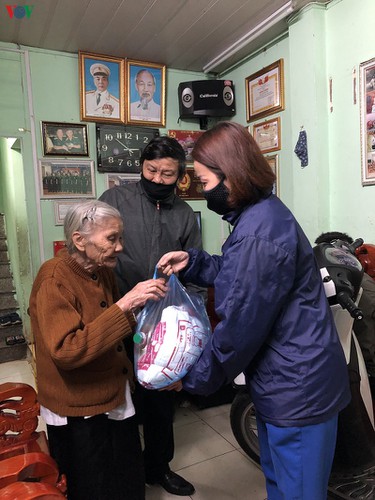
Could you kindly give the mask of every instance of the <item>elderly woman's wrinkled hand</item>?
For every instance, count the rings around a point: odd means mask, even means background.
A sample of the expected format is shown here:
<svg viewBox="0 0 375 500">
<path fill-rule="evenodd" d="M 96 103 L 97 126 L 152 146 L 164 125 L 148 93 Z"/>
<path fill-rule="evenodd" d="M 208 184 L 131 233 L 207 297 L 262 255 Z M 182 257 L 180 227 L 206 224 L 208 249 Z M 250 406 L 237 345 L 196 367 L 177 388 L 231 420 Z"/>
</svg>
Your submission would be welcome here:
<svg viewBox="0 0 375 500">
<path fill-rule="evenodd" d="M 164 297 L 167 291 L 167 286 L 164 278 L 159 278 L 157 279 L 152 279 L 138 283 L 133 289 L 122 297 L 117 303 L 117 304 L 124 312 L 133 311 L 140 307 L 144 306 L 147 300 L 159 300 Z"/>
</svg>

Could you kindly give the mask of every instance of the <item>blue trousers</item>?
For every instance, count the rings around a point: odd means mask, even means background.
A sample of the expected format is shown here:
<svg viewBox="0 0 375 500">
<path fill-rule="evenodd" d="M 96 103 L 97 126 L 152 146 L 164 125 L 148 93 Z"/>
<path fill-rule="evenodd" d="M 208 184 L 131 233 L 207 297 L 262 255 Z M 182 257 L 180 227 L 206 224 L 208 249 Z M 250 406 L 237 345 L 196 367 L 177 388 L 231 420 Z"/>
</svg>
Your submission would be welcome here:
<svg viewBox="0 0 375 500">
<path fill-rule="evenodd" d="M 278 427 L 264 422 L 261 418 L 257 416 L 257 424 L 262 468 L 265 476 L 268 500 L 326 500 L 328 483 L 335 451 L 337 432 L 337 415 L 326 422 L 320 424 L 301 427 Z"/>
</svg>

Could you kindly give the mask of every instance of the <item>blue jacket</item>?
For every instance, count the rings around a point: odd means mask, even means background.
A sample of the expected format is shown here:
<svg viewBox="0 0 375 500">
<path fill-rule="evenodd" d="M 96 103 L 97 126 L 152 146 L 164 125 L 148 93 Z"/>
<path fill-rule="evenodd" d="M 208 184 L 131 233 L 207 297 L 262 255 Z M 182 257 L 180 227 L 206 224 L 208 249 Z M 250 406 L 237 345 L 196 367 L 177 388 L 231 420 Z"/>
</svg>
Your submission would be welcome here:
<svg viewBox="0 0 375 500">
<path fill-rule="evenodd" d="M 277 197 L 272 195 L 238 212 L 232 212 L 224 217 L 235 227 L 222 248 L 222 256 L 210 255 L 203 251 L 189 250 L 190 260 L 184 274 L 185 279 L 201 285 L 215 287 L 215 310 L 221 320 L 197 363 L 183 380 L 183 387 L 193 393 L 210 394 L 225 382 L 232 380 L 244 370 L 252 399 L 260 416 L 267 422 L 279 426 L 299 426 L 315 424 L 329 419 L 349 403 L 350 395 L 346 362 L 334 323 L 311 246 L 293 215 Z"/>
</svg>

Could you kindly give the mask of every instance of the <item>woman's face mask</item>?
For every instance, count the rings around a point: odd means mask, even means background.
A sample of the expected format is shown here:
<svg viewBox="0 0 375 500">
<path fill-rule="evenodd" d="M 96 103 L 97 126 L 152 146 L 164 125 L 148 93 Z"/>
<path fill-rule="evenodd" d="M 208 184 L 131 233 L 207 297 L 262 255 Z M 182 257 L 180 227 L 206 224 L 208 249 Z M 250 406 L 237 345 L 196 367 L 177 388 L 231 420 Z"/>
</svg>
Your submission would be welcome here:
<svg viewBox="0 0 375 500">
<path fill-rule="evenodd" d="M 228 204 L 228 199 L 229 193 L 228 189 L 225 185 L 223 179 L 215 187 L 209 190 L 203 191 L 203 195 L 207 201 L 207 208 L 215 212 L 220 215 L 223 215 L 231 211 L 232 209 Z"/>
</svg>

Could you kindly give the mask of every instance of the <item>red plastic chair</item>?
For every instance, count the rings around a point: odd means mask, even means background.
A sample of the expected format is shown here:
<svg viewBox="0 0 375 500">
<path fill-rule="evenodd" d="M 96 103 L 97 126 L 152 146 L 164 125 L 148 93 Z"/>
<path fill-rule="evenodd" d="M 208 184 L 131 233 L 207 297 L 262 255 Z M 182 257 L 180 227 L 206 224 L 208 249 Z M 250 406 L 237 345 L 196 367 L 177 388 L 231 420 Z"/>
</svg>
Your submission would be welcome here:
<svg viewBox="0 0 375 500">
<path fill-rule="evenodd" d="M 45 483 L 53 486 L 63 497 L 66 492 L 66 480 L 65 476 L 60 477 L 56 462 L 50 457 L 47 438 L 44 431 L 37 432 L 39 409 L 36 391 L 29 384 L 15 383 L 0 384 L 0 499 L 8 492 L 11 484 L 19 482 L 19 488 L 25 490 L 24 481 L 32 481 L 40 484 Z M 36 496 L 31 498 L 40 498 Z M 21 497 L 25 499 L 29 497 Z"/>
</svg>

